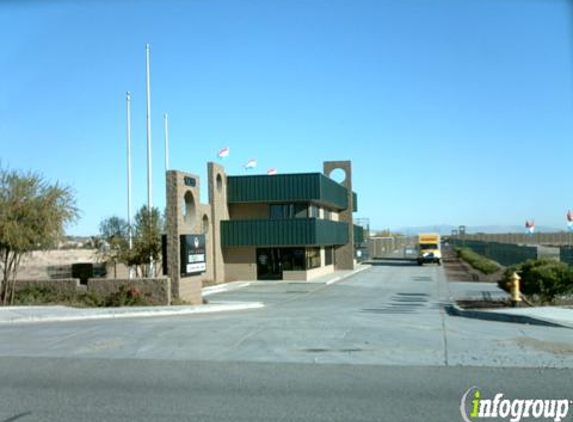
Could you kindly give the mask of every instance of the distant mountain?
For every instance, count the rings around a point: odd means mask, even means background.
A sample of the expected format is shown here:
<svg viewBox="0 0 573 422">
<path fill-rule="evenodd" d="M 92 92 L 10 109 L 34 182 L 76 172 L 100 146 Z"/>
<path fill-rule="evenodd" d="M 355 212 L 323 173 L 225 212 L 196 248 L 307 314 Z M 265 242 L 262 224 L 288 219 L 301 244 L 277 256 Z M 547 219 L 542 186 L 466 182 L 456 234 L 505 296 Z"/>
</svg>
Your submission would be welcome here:
<svg viewBox="0 0 573 422">
<path fill-rule="evenodd" d="M 450 235 L 453 230 L 457 230 L 459 226 L 443 224 L 441 225 L 434 225 L 411 227 L 402 227 L 390 230 L 393 232 L 400 233 L 406 235 L 415 235 L 419 233 L 437 233 L 441 235 Z M 526 229 L 522 226 L 514 225 L 509 225 L 505 226 L 501 225 L 491 225 L 487 226 L 466 226 L 466 233 L 470 234 L 481 233 L 489 234 L 500 233 L 524 233 Z M 535 228 L 536 232 L 557 232 L 565 230 L 546 226 L 536 226 Z"/>
</svg>

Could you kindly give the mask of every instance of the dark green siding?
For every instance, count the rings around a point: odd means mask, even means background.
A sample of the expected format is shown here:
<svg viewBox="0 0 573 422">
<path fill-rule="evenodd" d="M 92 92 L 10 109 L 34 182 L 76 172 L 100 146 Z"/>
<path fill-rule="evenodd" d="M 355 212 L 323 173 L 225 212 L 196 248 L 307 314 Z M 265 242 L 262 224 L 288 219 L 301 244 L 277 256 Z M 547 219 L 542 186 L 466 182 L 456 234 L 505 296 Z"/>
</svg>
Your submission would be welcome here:
<svg viewBox="0 0 573 422">
<path fill-rule="evenodd" d="M 354 242 L 355 244 L 359 244 L 364 242 L 364 231 L 363 227 L 358 225 L 354 225 Z"/>
<path fill-rule="evenodd" d="M 560 249 L 560 261 L 566 263 L 570 265 L 573 265 L 573 249 L 569 246 L 561 246 Z"/>
<path fill-rule="evenodd" d="M 346 209 L 348 205 L 347 189 L 320 173 L 305 173 L 299 174 L 241 176 L 228 176 L 227 181 L 229 203 L 262 203 L 299 202 L 313 202 L 330 206 L 339 209 Z"/>
<path fill-rule="evenodd" d="M 309 218 L 309 219 L 263 220 L 229 220 L 221 221 L 221 240 L 222 246 L 286 246 L 307 245 L 311 246 L 322 245 L 339 245 L 348 243 L 348 223 Z"/>
</svg>

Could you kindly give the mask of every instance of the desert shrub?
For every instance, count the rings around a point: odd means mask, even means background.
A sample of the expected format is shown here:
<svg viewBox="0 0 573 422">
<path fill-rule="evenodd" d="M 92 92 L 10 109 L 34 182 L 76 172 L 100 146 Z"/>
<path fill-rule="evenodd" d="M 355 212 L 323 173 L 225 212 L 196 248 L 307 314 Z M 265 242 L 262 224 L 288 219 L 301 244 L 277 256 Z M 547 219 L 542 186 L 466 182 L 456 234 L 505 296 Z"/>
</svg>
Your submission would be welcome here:
<svg viewBox="0 0 573 422">
<path fill-rule="evenodd" d="M 478 254 L 471 249 L 466 247 L 461 248 L 456 248 L 456 253 L 461 259 L 465 261 L 471 266 L 475 269 L 485 274 L 490 274 L 494 273 L 499 270 L 500 266 L 496 263 L 483 256 Z"/>
<path fill-rule="evenodd" d="M 548 259 L 540 259 L 538 260 L 529 260 L 524 263 L 510 267 L 506 270 L 502 279 L 499 283 L 500 287 L 506 289 L 513 273 L 517 272 L 521 278 L 520 289 L 523 294 L 533 297 L 537 297 L 543 302 L 551 302 L 558 296 L 573 292 L 573 271 L 567 264 Z"/>
</svg>

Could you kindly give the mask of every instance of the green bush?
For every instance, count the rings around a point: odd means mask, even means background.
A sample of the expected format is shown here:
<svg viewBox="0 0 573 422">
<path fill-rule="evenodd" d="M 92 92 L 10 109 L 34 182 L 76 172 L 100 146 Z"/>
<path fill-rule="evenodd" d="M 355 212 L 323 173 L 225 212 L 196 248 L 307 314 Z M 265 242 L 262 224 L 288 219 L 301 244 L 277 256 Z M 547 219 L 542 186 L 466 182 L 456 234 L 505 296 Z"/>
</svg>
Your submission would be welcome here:
<svg viewBox="0 0 573 422">
<path fill-rule="evenodd" d="M 492 274 L 499 270 L 500 266 L 494 262 L 483 256 L 478 254 L 471 249 L 467 247 L 461 248 L 455 248 L 458 257 L 467 262 L 471 266 L 475 269 L 485 274 Z"/>
<path fill-rule="evenodd" d="M 516 271 L 521 278 L 520 285 L 520 289 L 523 294 L 534 297 L 538 297 L 542 302 L 551 302 L 558 296 L 573 292 L 573 271 L 568 264 L 548 259 L 540 259 L 538 260 L 529 260 L 524 263 L 510 267 L 506 270 L 502 279 L 499 283 L 500 287 L 507 290 L 507 283 L 510 281 L 512 273 Z"/>
</svg>

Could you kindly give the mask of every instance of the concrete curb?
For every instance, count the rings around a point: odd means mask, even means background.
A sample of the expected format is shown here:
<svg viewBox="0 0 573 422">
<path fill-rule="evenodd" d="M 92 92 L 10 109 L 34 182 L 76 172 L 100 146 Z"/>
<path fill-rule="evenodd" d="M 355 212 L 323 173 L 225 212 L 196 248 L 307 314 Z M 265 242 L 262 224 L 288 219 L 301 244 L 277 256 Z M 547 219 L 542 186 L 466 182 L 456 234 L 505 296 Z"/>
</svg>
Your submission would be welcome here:
<svg viewBox="0 0 573 422">
<path fill-rule="evenodd" d="M 240 303 L 216 303 L 198 306 L 175 306 L 170 308 L 154 309 L 145 309 L 139 308 L 126 311 L 111 311 L 107 310 L 99 313 L 95 310 L 89 310 L 93 313 L 58 315 L 39 315 L 37 314 L 8 316 L 7 318 L 0 318 L 0 324 L 26 323 L 47 322 L 59 322 L 89 320 L 101 320 L 146 317 L 183 316 L 197 314 L 205 314 L 222 312 L 246 310 L 263 308 L 265 306 L 262 302 Z M 87 310 L 79 310 L 79 312 L 84 312 Z M 70 311 L 75 312 L 75 308 Z M 10 307 L 5 309 L 9 311 Z"/>
<path fill-rule="evenodd" d="M 206 287 L 202 289 L 202 295 L 203 297 L 219 293 L 236 290 L 241 288 L 246 287 L 252 284 L 251 282 L 243 282 L 235 283 L 237 282 L 228 283 L 212 286 Z"/>
<path fill-rule="evenodd" d="M 335 279 L 328 280 L 325 284 L 328 286 L 339 282 L 354 275 L 366 270 L 370 268 L 370 265 L 364 265 L 350 273 L 340 276 L 333 278 Z"/>
<path fill-rule="evenodd" d="M 450 304 L 445 307 L 446 312 L 450 315 L 468 318 L 491 321 L 515 323 L 534 325 L 550 327 L 573 328 L 573 326 L 548 319 L 543 319 L 536 317 L 492 311 L 463 309 L 455 304 Z"/>
</svg>

